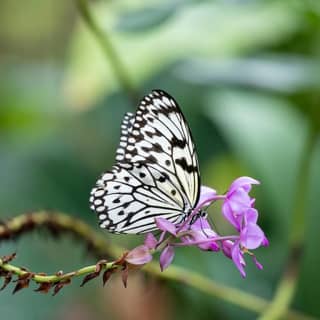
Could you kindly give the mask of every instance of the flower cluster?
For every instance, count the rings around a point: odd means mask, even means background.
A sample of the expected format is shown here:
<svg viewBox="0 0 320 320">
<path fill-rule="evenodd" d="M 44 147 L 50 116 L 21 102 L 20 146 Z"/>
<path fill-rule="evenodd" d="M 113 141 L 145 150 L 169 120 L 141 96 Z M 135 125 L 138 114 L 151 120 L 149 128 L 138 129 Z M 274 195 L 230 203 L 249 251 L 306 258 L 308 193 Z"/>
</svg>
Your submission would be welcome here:
<svg viewBox="0 0 320 320">
<path fill-rule="evenodd" d="M 196 207 L 191 214 L 183 223 L 176 225 L 165 219 L 160 217 L 156 218 L 156 222 L 157 226 L 162 232 L 158 240 L 153 234 L 148 233 L 145 239 L 144 244 L 130 251 L 126 257 L 126 261 L 132 264 L 139 265 L 147 263 L 152 260 L 152 253 L 156 251 L 161 251 L 160 258 L 160 266 L 162 271 L 168 267 L 173 260 L 175 248 L 181 246 L 196 246 L 202 250 L 217 252 L 222 251 L 224 255 L 232 260 L 240 272 L 241 276 L 245 278 L 245 261 L 244 256 L 246 253 L 251 257 L 258 268 L 262 270 L 262 266 L 257 260 L 251 251 L 261 246 L 267 246 L 269 242 L 261 228 L 257 224 L 258 216 L 258 212 L 254 207 L 255 199 L 251 198 L 249 194 L 252 185 L 259 184 L 258 180 L 248 177 L 240 177 L 233 182 L 225 195 L 218 195 L 215 190 L 202 185 L 200 198 Z M 202 208 L 216 201 L 223 201 L 222 206 L 222 213 L 225 219 L 231 224 L 234 229 L 236 234 L 232 235 L 219 235 L 211 226 L 207 218 L 200 214 Z"/>
</svg>

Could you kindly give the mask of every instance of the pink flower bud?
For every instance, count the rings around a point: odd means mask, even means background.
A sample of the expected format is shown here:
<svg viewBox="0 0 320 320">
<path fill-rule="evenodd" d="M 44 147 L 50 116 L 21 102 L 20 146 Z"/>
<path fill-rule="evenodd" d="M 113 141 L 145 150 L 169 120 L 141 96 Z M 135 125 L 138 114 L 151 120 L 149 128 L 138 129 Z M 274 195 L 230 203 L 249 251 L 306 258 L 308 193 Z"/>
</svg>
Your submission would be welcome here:
<svg viewBox="0 0 320 320">
<path fill-rule="evenodd" d="M 174 250 L 172 246 L 168 245 L 163 250 L 160 256 L 160 265 L 161 271 L 165 270 L 172 262 L 174 257 Z"/>
<path fill-rule="evenodd" d="M 142 265 L 147 263 L 151 261 L 152 260 L 152 256 L 150 253 L 149 248 L 145 245 L 141 245 L 131 250 L 127 255 L 125 259 L 128 263 L 135 265 Z"/>
</svg>

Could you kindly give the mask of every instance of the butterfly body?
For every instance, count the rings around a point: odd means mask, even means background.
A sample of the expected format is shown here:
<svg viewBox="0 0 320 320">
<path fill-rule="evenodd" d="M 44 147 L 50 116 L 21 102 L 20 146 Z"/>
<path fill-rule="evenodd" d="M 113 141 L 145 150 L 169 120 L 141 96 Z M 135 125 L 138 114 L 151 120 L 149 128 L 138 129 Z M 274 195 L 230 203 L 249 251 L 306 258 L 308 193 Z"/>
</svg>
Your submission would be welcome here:
<svg viewBox="0 0 320 320">
<path fill-rule="evenodd" d="M 97 213 L 100 221 L 100 226 L 114 233 L 132 233 L 137 234 L 156 230 L 155 218 L 162 217 L 177 225 L 187 218 L 194 208 L 199 198 L 200 180 L 197 156 L 188 125 L 178 105 L 170 95 L 160 90 L 156 90 L 142 99 L 137 110 L 136 114 L 127 113 L 122 121 L 120 144 L 116 154 L 116 163 L 111 170 L 101 175 L 91 193 L 90 199 L 91 209 Z"/>
</svg>

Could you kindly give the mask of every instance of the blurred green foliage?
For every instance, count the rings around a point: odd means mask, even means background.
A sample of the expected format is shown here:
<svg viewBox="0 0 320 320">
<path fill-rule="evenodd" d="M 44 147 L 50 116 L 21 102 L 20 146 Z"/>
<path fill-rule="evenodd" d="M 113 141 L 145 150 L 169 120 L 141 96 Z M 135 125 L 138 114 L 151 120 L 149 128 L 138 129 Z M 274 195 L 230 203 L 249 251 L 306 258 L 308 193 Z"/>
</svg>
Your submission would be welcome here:
<svg viewBox="0 0 320 320">
<path fill-rule="evenodd" d="M 234 177 L 248 174 L 263 182 L 256 193 L 261 222 L 271 242 L 269 249 L 261 249 L 257 254 L 265 268 L 261 273 L 249 263 L 247 280 L 242 280 L 234 266 L 221 255 L 214 255 L 190 249 L 180 251 L 174 262 L 198 271 L 219 282 L 240 288 L 271 300 L 286 263 L 291 238 L 298 234 L 303 246 L 298 284 L 293 307 L 319 318 L 319 261 L 320 159 L 319 137 L 320 123 L 320 2 L 316 0 L 233 0 L 200 1 L 184 0 L 167 1 L 109 0 L 92 2 L 91 7 L 98 22 L 108 33 L 129 76 L 142 95 L 154 87 L 164 89 L 176 97 L 189 121 L 198 150 L 203 183 L 223 192 Z M 95 39 L 81 20 L 72 1 L 31 1 L 3 0 L 0 5 L 0 219 L 38 209 L 60 209 L 97 226 L 95 216 L 88 210 L 88 194 L 97 176 L 113 164 L 115 151 L 119 138 L 119 126 L 124 113 L 134 108 L 121 88 L 111 66 L 112 61 L 107 61 Z M 81 291 L 74 283 L 55 298 L 33 294 L 31 290 L 23 291 L 13 298 L 8 290 L 1 293 L 0 308 L 2 317 L 13 319 L 103 319 L 107 318 L 124 319 L 116 300 L 128 301 L 130 295 L 112 285 L 103 290 L 93 282 Z M 84 255 L 82 247 L 68 239 L 53 241 L 36 234 L 13 243 L 1 243 L 0 256 L 17 250 L 19 256 L 17 263 L 39 271 L 54 272 L 60 269 L 68 270 L 96 260 Z M 158 308 L 168 308 L 167 318 L 176 319 L 212 318 L 237 319 L 254 319 L 256 315 L 207 297 L 181 285 L 170 284 L 165 293 L 171 300 L 160 298 Z M 121 241 L 131 246 L 126 237 L 106 235 L 106 241 Z M 211 215 L 219 223 L 219 210 L 212 208 Z M 146 307 L 139 299 L 137 307 Z M 148 317 L 141 312 L 140 319 Z M 135 236 L 129 240 L 138 241 Z"/>
</svg>

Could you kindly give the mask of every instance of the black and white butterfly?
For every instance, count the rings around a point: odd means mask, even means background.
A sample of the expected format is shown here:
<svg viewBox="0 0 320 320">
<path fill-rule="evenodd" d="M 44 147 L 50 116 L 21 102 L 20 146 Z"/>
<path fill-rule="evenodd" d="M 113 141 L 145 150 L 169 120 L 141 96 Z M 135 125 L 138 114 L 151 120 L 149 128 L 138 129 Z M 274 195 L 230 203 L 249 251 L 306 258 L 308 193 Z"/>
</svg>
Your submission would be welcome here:
<svg viewBox="0 0 320 320">
<path fill-rule="evenodd" d="M 114 233 L 140 234 L 158 229 L 154 219 L 161 216 L 175 224 L 181 223 L 189 216 L 196 205 L 200 194 L 200 176 L 197 156 L 189 127 L 176 101 L 168 94 L 161 90 L 155 90 L 142 99 L 135 114 L 127 113 L 122 121 L 120 144 L 117 150 L 116 163 L 111 170 L 103 173 L 92 190 L 90 197 L 90 206 L 98 215 L 100 226 Z"/>
</svg>

